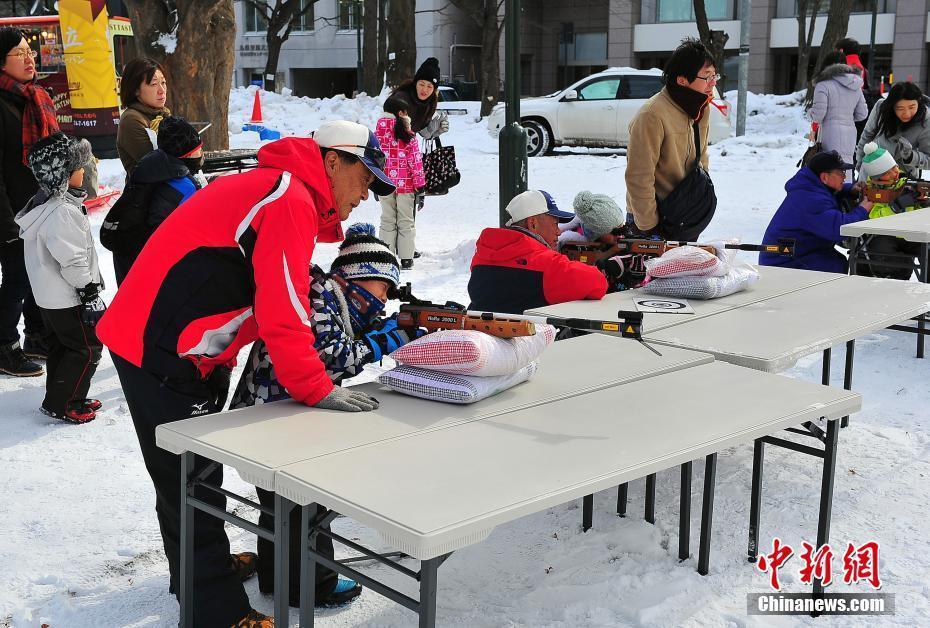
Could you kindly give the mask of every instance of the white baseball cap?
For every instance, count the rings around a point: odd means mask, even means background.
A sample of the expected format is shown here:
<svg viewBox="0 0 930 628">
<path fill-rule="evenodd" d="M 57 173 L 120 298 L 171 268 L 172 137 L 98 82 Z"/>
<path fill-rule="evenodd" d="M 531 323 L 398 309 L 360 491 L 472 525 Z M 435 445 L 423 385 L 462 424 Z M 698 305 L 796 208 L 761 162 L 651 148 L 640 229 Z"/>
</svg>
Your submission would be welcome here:
<svg viewBox="0 0 930 628">
<path fill-rule="evenodd" d="M 560 210 L 552 198 L 547 192 L 540 190 L 528 190 L 517 195 L 510 201 L 505 209 L 512 218 L 505 224 L 508 226 L 532 216 L 547 214 L 562 220 L 569 220 L 573 218 L 574 214 Z"/>
<path fill-rule="evenodd" d="M 355 122 L 340 120 L 325 123 L 311 135 L 320 147 L 335 149 L 355 156 L 376 176 L 369 189 L 380 196 L 386 196 L 396 191 L 396 184 L 384 173 L 385 161 L 385 156 L 375 135 L 366 127 Z"/>
</svg>

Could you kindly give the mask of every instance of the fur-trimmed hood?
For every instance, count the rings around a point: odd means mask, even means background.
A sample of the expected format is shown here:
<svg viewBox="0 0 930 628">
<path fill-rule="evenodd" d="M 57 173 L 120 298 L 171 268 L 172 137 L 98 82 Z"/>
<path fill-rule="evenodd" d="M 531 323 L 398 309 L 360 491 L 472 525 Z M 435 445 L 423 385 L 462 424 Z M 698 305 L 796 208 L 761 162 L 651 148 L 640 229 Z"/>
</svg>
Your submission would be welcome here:
<svg viewBox="0 0 930 628">
<path fill-rule="evenodd" d="M 859 69 L 846 64 L 832 64 L 821 71 L 814 80 L 814 84 L 827 80 L 834 80 L 844 87 L 855 90 L 861 90 L 863 85 L 863 80 Z"/>
</svg>

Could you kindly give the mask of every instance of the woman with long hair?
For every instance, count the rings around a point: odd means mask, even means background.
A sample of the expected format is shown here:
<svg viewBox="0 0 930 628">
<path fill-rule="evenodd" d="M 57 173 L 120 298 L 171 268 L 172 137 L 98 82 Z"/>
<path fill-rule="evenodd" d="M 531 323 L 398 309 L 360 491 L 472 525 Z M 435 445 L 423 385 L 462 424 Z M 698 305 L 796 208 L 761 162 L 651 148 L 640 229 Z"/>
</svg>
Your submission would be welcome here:
<svg viewBox="0 0 930 628">
<path fill-rule="evenodd" d="M 873 109 L 860 138 L 856 151 L 856 164 L 861 164 L 865 145 L 870 142 L 874 142 L 892 154 L 896 163 L 910 178 L 919 178 L 920 170 L 930 169 L 930 125 L 927 118 L 928 103 L 930 102 L 918 86 L 911 82 L 895 83 L 886 97 L 878 102 Z"/>
<path fill-rule="evenodd" d="M 845 63 L 845 54 L 834 50 L 827 55 L 814 82 L 813 100 L 810 110 L 810 116 L 813 122 L 819 124 L 819 138 L 824 151 L 836 151 L 845 161 L 850 162 L 855 152 L 857 135 L 856 122 L 867 118 L 868 110 L 862 90 L 863 81 L 859 70 Z"/>
</svg>

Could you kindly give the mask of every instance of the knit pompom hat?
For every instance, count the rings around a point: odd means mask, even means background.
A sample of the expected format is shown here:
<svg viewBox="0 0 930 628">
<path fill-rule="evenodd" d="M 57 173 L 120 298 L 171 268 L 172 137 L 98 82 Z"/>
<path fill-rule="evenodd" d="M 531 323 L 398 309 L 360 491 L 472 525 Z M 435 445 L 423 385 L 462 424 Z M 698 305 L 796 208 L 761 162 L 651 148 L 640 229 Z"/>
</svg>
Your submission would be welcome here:
<svg viewBox="0 0 930 628">
<path fill-rule="evenodd" d="M 573 202 L 573 207 L 582 227 L 585 236 L 591 239 L 595 239 L 610 233 L 614 229 L 624 224 L 624 216 L 623 212 L 614 200 L 607 195 L 594 193 L 589 191 L 582 191 L 577 194 Z"/>
<path fill-rule="evenodd" d="M 878 177 L 898 165 L 892 155 L 885 149 L 874 142 L 868 142 L 863 149 L 863 160 L 860 169 L 860 176 L 864 179 L 867 177 Z"/>
<path fill-rule="evenodd" d="M 40 187 L 47 195 L 62 194 L 67 190 L 68 181 L 72 173 L 87 165 L 92 158 L 91 144 L 85 139 L 70 138 L 63 133 L 57 132 L 40 140 L 33 145 L 28 154 L 29 165 Z"/>
<path fill-rule="evenodd" d="M 345 239 L 339 248 L 339 254 L 332 264 L 330 272 L 341 276 L 349 281 L 375 279 L 385 281 L 393 288 L 398 289 L 400 280 L 400 265 L 398 259 L 385 242 L 375 236 L 375 227 L 368 223 L 355 223 L 346 230 Z"/>
</svg>

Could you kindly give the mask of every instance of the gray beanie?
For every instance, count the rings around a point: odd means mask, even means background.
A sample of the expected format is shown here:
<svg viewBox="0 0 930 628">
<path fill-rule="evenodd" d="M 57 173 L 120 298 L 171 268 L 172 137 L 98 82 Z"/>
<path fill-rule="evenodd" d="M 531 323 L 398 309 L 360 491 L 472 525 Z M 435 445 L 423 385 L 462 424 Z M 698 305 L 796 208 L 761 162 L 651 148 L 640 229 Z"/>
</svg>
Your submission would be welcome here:
<svg viewBox="0 0 930 628">
<path fill-rule="evenodd" d="M 57 132 L 36 142 L 31 148 L 28 155 L 29 165 L 41 189 L 50 195 L 64 192 L 67 188 L 68 181 L 72 173 L 87 165 L 92 158 L 91 145 L 86 139 L 69 138 L 65 133 Z"/>
<path fill-rule="evenodd" d="M 624 224 L 624 214 L 615 201 L 607 195 L 594 193 L 589 191 L 582 191 L 577 194 L 573 202 L 575 212 L 581 222 L 584 235 L 593 240 L 609 233 L 614 229 Z"/>
</svg>

